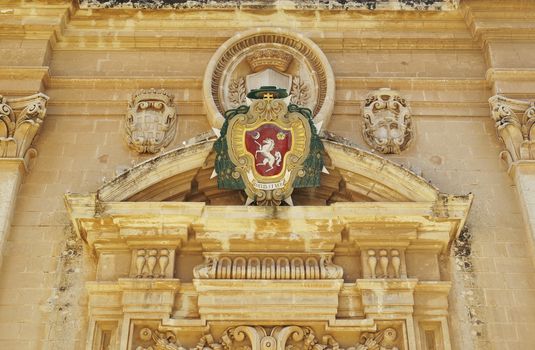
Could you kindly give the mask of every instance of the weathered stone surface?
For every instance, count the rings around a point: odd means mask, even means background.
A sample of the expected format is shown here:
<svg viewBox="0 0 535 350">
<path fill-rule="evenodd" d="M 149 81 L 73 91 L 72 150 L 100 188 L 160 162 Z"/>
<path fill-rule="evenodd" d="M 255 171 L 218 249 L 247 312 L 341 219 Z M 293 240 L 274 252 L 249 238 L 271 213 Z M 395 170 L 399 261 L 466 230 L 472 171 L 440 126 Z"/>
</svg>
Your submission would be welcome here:
<svg viewBox="0 0 535 350">
<path fill-rule="evenodd" d="M 533 26 L 534 2 L 526 1 L 465 0 L 453 11 L 390 11 L 342 8 L 342 2 L 314 2 L 311 9 L 296 7 L 294 2 L 266 2 L 264 6 L 242 3 L 222 10 L 219 1 L 189 9 L 87 8 L 68 0 L 4 1 L 1 6 L 0 93 L 12 99 L 42 92 L 48 96 L 47 115 L 32 145 L 40 152 L 26 174 L 21 162 L 1 161 L 0 204 L 14 208 L 10 222 L 1 216 L 3 227 L 9 227 L 0 274 L 0 348 L 32 349 L 115 349 L 131 335 L 133 349 L 168 345 L 187 348 L 221 346 L 228 327 L 253 327 L 257 339 L 267 341 L 277 323 L 251 320 L 206 322 L 200 317 L 193 270 L 204 262 L 203 251 L 220 256 L 289 258 L 299 250 L 299 257 L 333 255 L 333 264 L 343 269 L 342 286 L 329 289 L 324 309 L 307 308 L 307 316 L 329 318 L 337 302 L 336 316 L 327 322 L 310 319 L 283 324 L 298 327 L 320 346 L 361 349 L 368 339 L 386 348 L 419 349 L 429 342 L 439 349 L 531 348 L 533 344 L 535 271 L 531 248 L 533 170 L 523 158 L 507 172 L 498 155 L 507 148 L 498 138 L 487 99 L 495 94 L 529 102 L 535 97 Z M 294 207 L 272 209 L 244 208 L 240 191 L 220 191 L 210 176 L 213 170 L 212 134 L 203 95 L 203 75 L 213 54 L 229 37 L 259 27 L 275 27 L 307 37 L 321 49 L 332 68 L 336 88 L 329 125 L 325 125 L 326 167 L 319 189 L 294 191 Z M 138 89 L 165 89 L 174 95 L 180 112 L 176 137 L 163 152 L 150 156 L 131 151 L 123 141 L 124 115 L 130 95 Z M 375 156 L 362 137 L 361 109 L 368 92 L 388 86 L 410 101 L 416 135 L 410 147 L 399 155 Z M 244 280 L 260 290 L 263 281 L 275 288 L 285 283 L 289 304 L 304 305 L 309 280 Z M 201 279 L 224 291 L 240 291 L 241 279 Z M 234 310 L 251 310 L 256 295 L 243 293 Z M 473 193 L 474 199 L 466 222 L 466 197 L 444 196 L 439 193 Z M 67 212 L 63 197 L 66 192 L 85 193 L 82 197 L 69 196 L 78 209 Z M 382 344 L 388 329 L 396 330 L 396 341 Z M 278 301 L 261 294 L 263 311 Z M 225 318 L 221 309 L 203 310 L 201 314 Z M 79 236 L 71 229 L 82 225 L 93 234 Z M 19 191 L 10 191 L 17 171 L 21 173 Z M 312 292 L 325 287 L 322 279 L 313 281 Z M 216 299 L 208 299 L 204 305 L 220 307 Z M 452 232 L 466 223 L 464 230 L 455 238 Z M 299 276 L 299 259 L 292 270 Z M 251 346 L 247 337 L 240 346 Z M 338 301 L 330 297 L 338 289 Z"/>
</svg>

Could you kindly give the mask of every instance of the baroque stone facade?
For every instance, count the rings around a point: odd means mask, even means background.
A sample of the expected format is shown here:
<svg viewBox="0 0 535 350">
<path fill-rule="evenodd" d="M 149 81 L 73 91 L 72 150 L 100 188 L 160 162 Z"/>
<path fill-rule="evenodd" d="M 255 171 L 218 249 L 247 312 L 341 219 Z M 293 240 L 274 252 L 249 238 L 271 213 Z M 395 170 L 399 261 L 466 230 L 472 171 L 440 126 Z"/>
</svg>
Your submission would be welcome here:
<svg viewBox="0 0 535 350">
<path fill-rule="evenodd" d="M 232 350 L 451 350 L 531 348 L 535 338 L 535 272 L 533 246 L 535 227 L 533 127 L 535 93 L 533 16 L 535 3 L 518 0 L 408 1 L 92 1 L 4 1 L 0 9 L 0 349 L 170 350 Z"/>
</svg>

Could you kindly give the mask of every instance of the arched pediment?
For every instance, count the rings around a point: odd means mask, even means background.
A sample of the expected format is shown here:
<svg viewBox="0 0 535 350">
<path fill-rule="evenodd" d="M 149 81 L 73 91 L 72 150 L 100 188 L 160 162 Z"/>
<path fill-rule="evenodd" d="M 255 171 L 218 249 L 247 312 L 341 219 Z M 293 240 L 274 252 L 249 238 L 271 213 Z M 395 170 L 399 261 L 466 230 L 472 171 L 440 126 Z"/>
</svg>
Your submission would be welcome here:
<svg viewBox="0 0 535 350">
<path fill-rule="evenodd" d="M 375 154 L 361 150 L 351 144 L 330 139 L 323 139 L 326 155 L 326 164 L 329 174 L 322 174 L 321 186 L 317 188 L 295 189 L 293 196 L 295 205 L 324 205 L 336 202 L 361 202 L 365 201 L 396 202 L 414 202 L 435 201 L 439 195 L 439 191 L 424 179 L 405 168 Z M 139 164 L 120 175 L 98 190 L 98 200 L 112 202 L 127 201 L 200 201 L 212 204 L 243 204 L 245 199 L 240 191 L 221 190 L 217 188 L 217 178 L 211 178 L 214 165 L 213 140 L 209 140 L 173 150 Z"/>
</svg>

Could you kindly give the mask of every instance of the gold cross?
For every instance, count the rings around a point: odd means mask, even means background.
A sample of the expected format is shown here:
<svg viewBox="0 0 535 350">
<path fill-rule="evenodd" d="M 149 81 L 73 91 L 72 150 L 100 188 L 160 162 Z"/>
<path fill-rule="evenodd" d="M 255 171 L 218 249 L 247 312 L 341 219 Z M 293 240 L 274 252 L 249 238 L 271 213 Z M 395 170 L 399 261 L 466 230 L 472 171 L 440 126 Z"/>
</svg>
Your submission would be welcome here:
<svg viewBox="0 0 535 350">
<path fill-rule="evenodd" d="M 273 100 L 274 95 L 271 93 L 264 93 L 263 98 L 265 100 L 269 100 L 267 101 Z"/>
</svg>

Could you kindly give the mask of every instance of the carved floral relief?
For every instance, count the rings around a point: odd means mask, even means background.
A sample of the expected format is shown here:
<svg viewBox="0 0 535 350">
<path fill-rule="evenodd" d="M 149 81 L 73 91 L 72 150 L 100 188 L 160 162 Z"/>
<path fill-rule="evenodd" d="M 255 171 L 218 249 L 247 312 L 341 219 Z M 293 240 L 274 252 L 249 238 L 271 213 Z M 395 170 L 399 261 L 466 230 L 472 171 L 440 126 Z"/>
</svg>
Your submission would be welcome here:
<svg viewBox="0 0 535 350">
<path fill-rule="evenodd" d="M 399 154 L 408 147 L 413 137 L 413 131 L 410 110 L 406 100 L 400 96 L 398 92 L 388 89 L 380 89 L 370 93 L 367 97 L 362 111 L 363 119 L 363 133 L 364 139 L 369 146 L 378 151 L 384 154 Z"/>
<path fill-rule="evenodd" d="M 140 90 L 134 95 L 129 103 L 128 110 L 125 123 L 126 139 L 127 144 L 134 150 L 139 153 L 157 153 L 165 147 L 169 145 L 175 136 L 177 123 L 176 108 L 173 104 L 173 96 L 163 89 L 159 90 L 152 89 L 148 90 Z"/>
<path fill-rule="evenodd" d="M 231 350 L 235 349 L 248 350 L 344 350 L 335 338 L 328 334 L 319 338 L 311 327 L 291 325 L 292 326 L 277 326 L 270 328 L 258 326 L 239 326 L 226 329 L 218 340 L 211 334 L 203 335 L 196 346 L 189 350 Z M 400 350 L 401 337 L 397 334 L 400 332 L 391 326 L 376 332 L 366 332 L 361 335 L 358 342 L 345 350 Z M 142 345 L 137 346 L 135 350 L 187 350 L 172 331 L 159 331 L 145 327 L 140 330 L 139 335 Z"/>
</svg>

